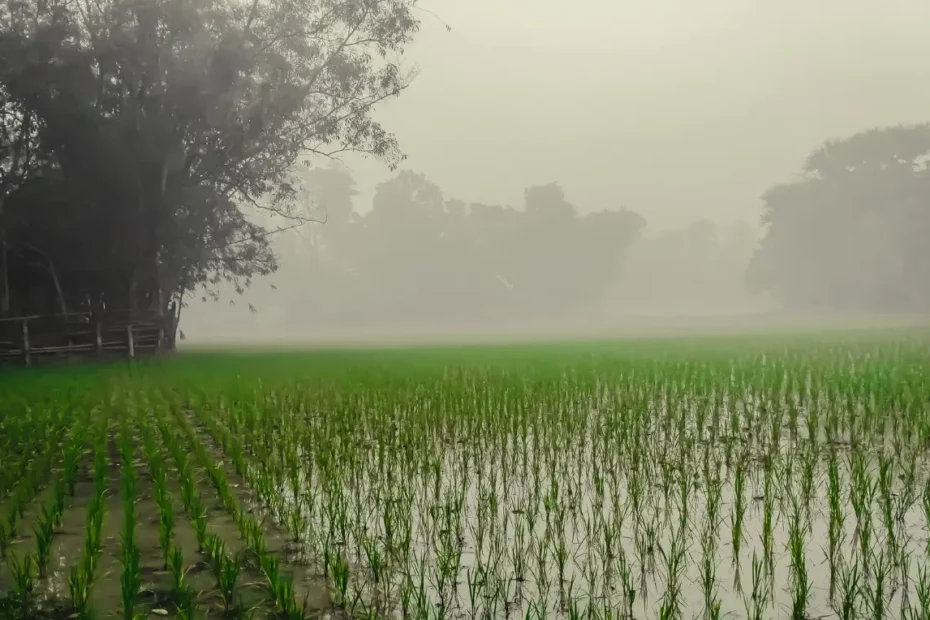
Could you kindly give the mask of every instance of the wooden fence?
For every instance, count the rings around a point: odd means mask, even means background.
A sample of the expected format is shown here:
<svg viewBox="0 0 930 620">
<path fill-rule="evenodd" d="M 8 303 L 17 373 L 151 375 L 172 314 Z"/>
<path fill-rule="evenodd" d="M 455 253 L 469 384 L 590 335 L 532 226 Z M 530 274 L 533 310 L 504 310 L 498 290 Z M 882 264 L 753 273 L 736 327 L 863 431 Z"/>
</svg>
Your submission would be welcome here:
<svg viewBox="0 0 930 620">
<path fill-rule="evenodd" d="M 37 362 L 68 358 L 134 358 L 153 355 L 172 349 L 174 336 L 171 320 L 154 314 L 145 315 L 112 312 L 103 314 L 89 313 L 76 313 L 5 318 L 0 319 L 0 362 L 30 365 Z"/>
</svg>

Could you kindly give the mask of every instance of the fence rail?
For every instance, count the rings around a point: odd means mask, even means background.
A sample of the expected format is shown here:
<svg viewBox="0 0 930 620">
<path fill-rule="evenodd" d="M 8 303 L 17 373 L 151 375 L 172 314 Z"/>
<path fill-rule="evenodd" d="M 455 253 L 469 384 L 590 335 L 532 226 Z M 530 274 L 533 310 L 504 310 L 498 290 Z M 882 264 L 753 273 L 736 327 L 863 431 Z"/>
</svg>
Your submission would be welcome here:
<svg viewBox="0 0 930 620">
<path fill-rule="evenodd" d="M 37 315 L 20 317 L 0 318 L 0 362 L 16 362 L 27 365 L 49 358 L 76 357 L 123 357 L 131 359 L 142 356 L 149 356 L 172 349 L 174 336 L 171 319 L 152 314 L 132 314 L 127 312 L 99 314 L 87 312 L 52 315 Z"/>
</svg>

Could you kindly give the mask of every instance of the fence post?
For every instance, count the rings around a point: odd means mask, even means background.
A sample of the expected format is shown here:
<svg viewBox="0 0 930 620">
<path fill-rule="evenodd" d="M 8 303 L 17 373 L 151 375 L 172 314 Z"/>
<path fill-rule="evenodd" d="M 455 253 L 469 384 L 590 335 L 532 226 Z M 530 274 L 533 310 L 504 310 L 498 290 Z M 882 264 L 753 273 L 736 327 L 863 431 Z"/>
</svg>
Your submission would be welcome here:
<svg viewBox="0 0 930 620">
<path fill-rule="evenodd" d="M 135 357 L 135 349 L 133 331 L 133 327 L 131 324 L 127 326 L 127 332 L 128 352 L 129 358 L 132 359 Z"/>
<path fill-rule="evenodd" d="M 165 347 L 165 323 L 164 319 L 160 318 L 159 321 L 156 349 L 156 353 L 161 353 Z"/>
<path fill-rule="evenodd" d="M 95 338 L 96 354 L 98 358 L 102 356 L 102 329 L 100 320 L 100 316 L 95 316 Z"/>
<path fill-rule="evenodd" d="M 22 319 L 22 349 L 25 365 L 28 366 L 31 364 L 29 335 L 28 326 L 28 319 Z"/>
</svg>

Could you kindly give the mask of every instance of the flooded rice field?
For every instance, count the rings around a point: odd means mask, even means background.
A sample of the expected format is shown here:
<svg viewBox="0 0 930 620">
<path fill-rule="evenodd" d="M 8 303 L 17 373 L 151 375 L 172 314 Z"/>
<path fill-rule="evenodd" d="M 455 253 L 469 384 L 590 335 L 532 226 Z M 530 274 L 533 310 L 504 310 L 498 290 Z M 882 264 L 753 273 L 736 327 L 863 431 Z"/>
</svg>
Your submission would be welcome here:
<svg viewBox="0 0 930 620">
<path fill-rule="evenodd" d="M 895 332 L 839 336 L 771 337 L 508 347 L 192 356 L 140 365 L 25 374 L 0 396 L 0 592 L 0 618 L 172 617 L 497 619 L 744 618 L 930 618 L 930 411 L 930 342 L 924 333 Z"/>
</svg>

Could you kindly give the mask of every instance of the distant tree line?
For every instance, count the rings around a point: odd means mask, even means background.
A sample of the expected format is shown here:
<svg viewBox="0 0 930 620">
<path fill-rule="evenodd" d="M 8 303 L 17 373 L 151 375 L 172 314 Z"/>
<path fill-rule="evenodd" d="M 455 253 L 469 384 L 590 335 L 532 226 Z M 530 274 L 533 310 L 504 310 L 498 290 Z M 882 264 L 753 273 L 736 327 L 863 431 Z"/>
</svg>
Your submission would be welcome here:
<svg viewBox="0 0 930 620">
<path fill-rule="evenodd" d="M 407 170 L 377 187 L 370 209 L 361 214 L 353 208 L 354 180 L 344 168 L 316 168 L 304 177 L 306 189 L 327 211 L 326 224 L 312 229 L 308 262 L 296 262 L 286 277 L 289 286 L 273 302 L 342 321 L 373 321 L 464 320 L 496 317 L 562 314 L 599 303 L 608 283 L 615 281 L 622 269 L 624 253 L 646 225 L 643 217 L 622 207 L 581 214 L 556 183 L 527 188 L 522 207 L 474 204 L 446 198 L 440 188 L 421 175 Z"/>
<path fill-rule="evenodd" d="M 506 206 L 464 202 L 447 196 L 423 175 L 406 170 L 377 187 L 370 205 L 357 204 L 354 178 L 345 167 L 314 168 L 303 176 L 304 190 L 326 209 L 327 223 L 291 232 L 278 240 L 282 263 L 274 291 L 260 287 L 247 295 L 271 329 L 281 325 L 314 329 L 427 325 L 437 327 L 490 324 L 500 320 L 600 320 L 612 313 L 640 314 L 730 310 L 746 297 L 742 280 L 754 241 L 751 230 L 737 229 L 736 235 L 721 235 L 712 221 L 698 220 L 653 237 L 645 235 L 647 222 L 642 216 L 621 206 L 596 210 L 576 208 L 557 182 L 526 188 L 522 205 Z"/>
<path fill-rule="evenodd" d="M 303 177 L 305 191 L 328 210 L 328 222 L 309 235 L 310 256 L 291 272 L 288 281 L 296 284 L 277 303 L 302 308 L 308 316 L 353 317 L 362 323 L 377 320 L 477 319 L 500 316 L 562 315 L 599 308 L 607 296 L 616 307 L 649 312 L 727 311 L 742 300 L 734 291 L 767 293 L 775 307 L 797 312 L 916 313 L 930 312 L 930 176 L 930 127 L 922 125 L 868 131 L 841 141 L 829 141 L 811 154 L 795 181 L 775 186 L 763 194 L 763 237 L 755 242 L 750 231 L 738 231 L 733 239 L 722 239 L 712 223 L 702 219 L 647 240 L 645 218 L 625 208 L 581 212 L 569 202 L 558 183 L 530 187 L 518 207 L 469 204 L 448 197 L 422 175 L 407 171 L 378 187 L 370 210 L 360 213 L 353 208 L 354 185 L 351 175 L 341 168 L 316 168 Z"/>
</svg>

